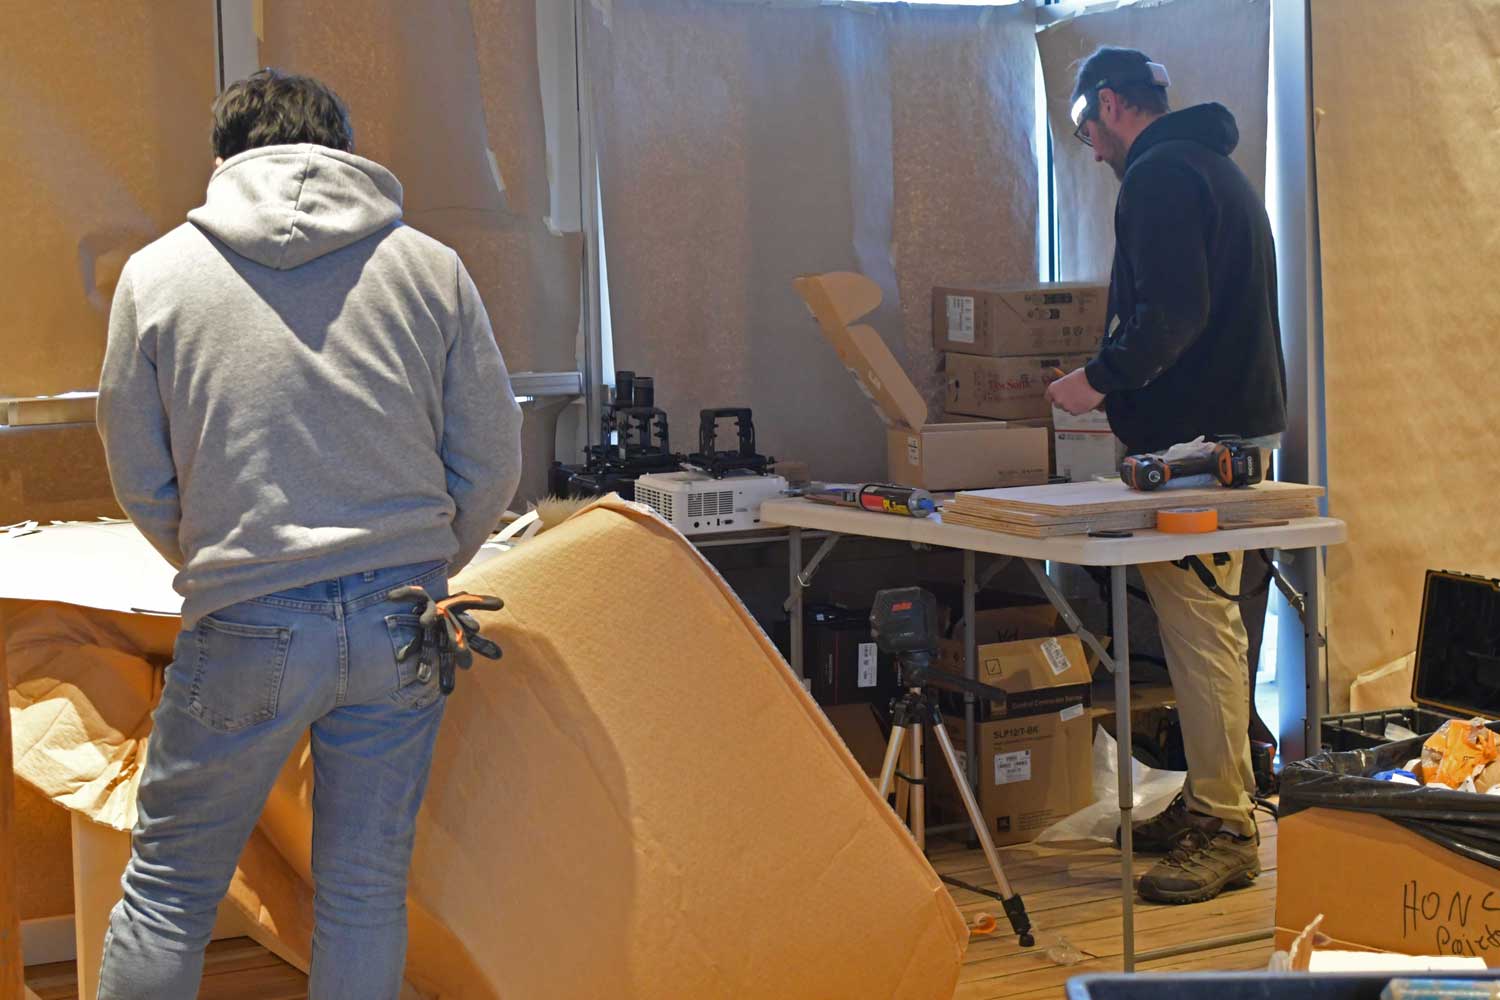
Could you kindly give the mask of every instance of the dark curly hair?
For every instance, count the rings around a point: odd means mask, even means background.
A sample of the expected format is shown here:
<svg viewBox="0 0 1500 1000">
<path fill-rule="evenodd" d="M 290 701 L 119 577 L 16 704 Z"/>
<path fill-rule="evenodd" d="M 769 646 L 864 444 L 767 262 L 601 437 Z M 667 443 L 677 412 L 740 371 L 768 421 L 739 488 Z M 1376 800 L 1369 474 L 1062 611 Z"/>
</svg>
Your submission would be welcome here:
<svg viewBox="0 0 1500 1000">
<path fill-rule="evenodd" d="M 311 143 L 349 152 L 353 151 L 353 131 L 346 105 L 328 86 L 311 77 L 284 74 L 268 67 L 228 86 L 213 104 L 213 143 L 215 155 L 226 160 L 249 149 L 274 145 Z"/>
</svg>

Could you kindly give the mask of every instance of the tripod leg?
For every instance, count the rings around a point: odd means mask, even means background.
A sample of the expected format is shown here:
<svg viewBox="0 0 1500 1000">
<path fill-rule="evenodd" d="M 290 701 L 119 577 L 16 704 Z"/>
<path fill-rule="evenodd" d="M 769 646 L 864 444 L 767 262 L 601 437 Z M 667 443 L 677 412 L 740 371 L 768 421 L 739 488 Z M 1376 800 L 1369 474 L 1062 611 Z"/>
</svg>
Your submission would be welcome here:
<svg viewBox="0 0 1500 1000">
<path fill-rule="evenodd" d="M 973 792 L 960 765 L 950 737 L 940 718 L 933 725 L 933 730 L 954 781 L 1003 899 L 1003 909 L 1022 947 L 1031 947 L 1035 943 L 1030 922 L 1021 897 L 1014 892 L 1005 875 L 995 846 Z"/>
<path fill-rule="evenodd" d="M 896 767 L 905 734 L 904 728 L 898 726 L 892 726 L 891 732 L 878 786 L 878 794 L 883 801 L 887 799 L 890 793 Z"/>
<path fill-rule="evenodd" d="M 904 777 L 899 777 L 895 782 L 895 797 L 894 808 L 900 821 L 909 827 L 910 821 L 911 790 L 913 785 Z M 898 775 L 910 775 L 910 740 L 905 740 L 901 752 L 898 756 Z"/>
<path fill-rule="evenodd" d="M 910 749 L 911 755 L 911 767 L 910 774 L 913 780 L 911 787 L 911 809 L 909 826 L 919 849 L 925 851 L 925 795 L 922 727 L 919 722 L 911 727 Z"/>
</svg>

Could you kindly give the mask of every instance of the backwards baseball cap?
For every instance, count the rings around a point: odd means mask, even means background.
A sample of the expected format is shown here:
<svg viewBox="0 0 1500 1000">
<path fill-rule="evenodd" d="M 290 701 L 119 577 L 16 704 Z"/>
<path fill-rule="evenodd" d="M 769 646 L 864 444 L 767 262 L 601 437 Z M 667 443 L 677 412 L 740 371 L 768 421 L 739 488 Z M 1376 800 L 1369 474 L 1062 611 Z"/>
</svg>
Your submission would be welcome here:
<svg viewBox="0 0 1500 1000">
<path fill-rule="evenodd" d="M 1152 61 L 1142 53 L 1134 50 L 1115 48 L 1102 48 L 1093 54 L 1080 70 L 1074 90 L 1074 99 L 1070 113 L 1076 136 L 1087 144 L 1088 138 L 1081 130 L 1083 123 L 1098 116 L 1098 95 L 1100 90 L 1106 88 L 1117 90 L 1126 87 L 1155 87 L 1164 90 L 1171 84 L 1168 72 L 1162 64 Z"/>
</svg>

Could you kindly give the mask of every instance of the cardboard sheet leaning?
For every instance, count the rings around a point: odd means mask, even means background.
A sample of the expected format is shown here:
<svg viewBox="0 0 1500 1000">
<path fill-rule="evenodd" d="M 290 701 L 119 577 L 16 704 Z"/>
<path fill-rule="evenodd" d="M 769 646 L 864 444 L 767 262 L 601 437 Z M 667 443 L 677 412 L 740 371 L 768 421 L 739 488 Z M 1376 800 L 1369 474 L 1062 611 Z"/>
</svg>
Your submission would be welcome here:
<svg viewBox="0 0 1500 1000">
<path fill-rule="evenodd" d="M 407 978 L 416 995 L 434 997 L 950 997 L 968 939 L 964 921 L 931 868 L 764 635 L 713 569 L 676 533 L 643 509 L 609 499 L 502 557 L 464 571 L 454 586 L 505 596 L 506 610 L 480 618 L 506 656 L 463 675 L 444 722 L 414 857 Z M 306 961 L 310 768 L 301 752 L 290 760 L 236 879 L 237 903 L 284 956 Z M 104 686 L 76 677 L 70 688 L 85 693 Z"/>
</svg>

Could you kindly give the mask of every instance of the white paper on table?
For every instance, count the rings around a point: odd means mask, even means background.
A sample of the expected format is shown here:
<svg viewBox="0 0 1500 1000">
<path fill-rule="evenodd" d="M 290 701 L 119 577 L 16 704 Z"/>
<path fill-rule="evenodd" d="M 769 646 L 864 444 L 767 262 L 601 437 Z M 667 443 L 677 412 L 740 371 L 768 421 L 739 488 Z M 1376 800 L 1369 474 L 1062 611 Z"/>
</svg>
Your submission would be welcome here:
<svg viewBox="0 0 1500 1000">
<path fill-rule="evenodd" d="M 125 521 L 100 521 L 18 526 L 16 531 L 0 531 L 0 599 L 48 601 L 112 611 L 172 615 L 181 614 L 182 597 L 172 589 L 176 571 L 150 544 L 133 524 Z M 470 565 L 478 565 L 506 552 L 510 546 L 493 538 L 483 546 Z"/>
<path fill-rule="evenodd" d="M 171 588 L 175 571 L 130 522 L 82 522 L 40 526 L 33 530 L 0 535 L 0 599 L 51 601 L 104 610 L 179 615 L 183 599 Z"/>
</svg>

